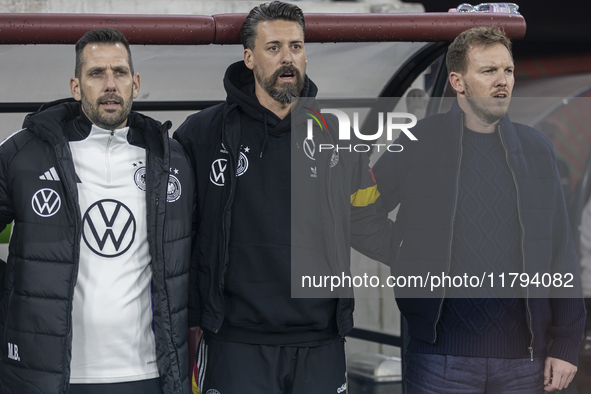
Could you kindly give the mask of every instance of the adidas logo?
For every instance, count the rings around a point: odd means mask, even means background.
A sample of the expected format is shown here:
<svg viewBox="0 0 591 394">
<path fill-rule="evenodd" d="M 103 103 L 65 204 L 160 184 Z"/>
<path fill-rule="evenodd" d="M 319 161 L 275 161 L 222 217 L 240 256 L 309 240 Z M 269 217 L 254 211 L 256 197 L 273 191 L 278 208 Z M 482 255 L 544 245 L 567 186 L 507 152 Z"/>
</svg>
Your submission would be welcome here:
<svg viewBox="0 0 591 394">
<path fill-rule="evenodd" d="M 52 167 L 47 171 L 42 175 L 38 178 L 42 180 L 55 181 L 60 181 L 60 179 L 54 167 Z"/>
</svg>

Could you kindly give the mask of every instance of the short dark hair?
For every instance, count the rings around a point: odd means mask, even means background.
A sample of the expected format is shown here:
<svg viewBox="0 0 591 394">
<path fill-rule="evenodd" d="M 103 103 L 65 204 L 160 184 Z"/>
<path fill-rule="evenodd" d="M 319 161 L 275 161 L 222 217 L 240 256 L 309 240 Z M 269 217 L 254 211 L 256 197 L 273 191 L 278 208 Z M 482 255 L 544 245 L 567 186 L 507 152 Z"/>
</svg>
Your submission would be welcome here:
<svg viewBox="0 0 591 394">
<path fill-rule="evenodd" d="M 446 65 L 449 73 L 454 72 L 462 73 L 466 71 L 468 64 L 468 60 L 467 53 L 470 48 L 482 45 L 487 46 L 498 44 L 504 45 L 508 50 L 512 58 L 511 42 L 503 30 L 494 26 L 492 27 L 476 27 L 465 31 L 458 35 L 449 47 L 446 57 Z"/>
<path fill-rule="evenodd" d="M 102 28 L 104 29 L 88 31 L 80 38 L 76 44 L 75 48 L 76 54 L 75 77 L 80 79 L 82 66 L 82 57 L 84 48 L 89 44 L 102 44 L 113 45 L 120 43 L 124 45 L 127 51 L 129 64 L 132 75 L 134 74 L 134 70 L 129 43 L 124 35 L 116 29 L 108 28 Z"/>
<path fill-rule="evenodd" d="M 305 24 L 303 12 L 298 6 L 278 1 L 271 1 L 273 2 L 262 4 L 252 9 L 245 20 L 240 31 L 240 35 L 241 41 L 245 49 L 253 49 L 256 38 L 258 22 L 282 20 L 299 23 L 303 33 L 305 32 Z"/>
</svg>

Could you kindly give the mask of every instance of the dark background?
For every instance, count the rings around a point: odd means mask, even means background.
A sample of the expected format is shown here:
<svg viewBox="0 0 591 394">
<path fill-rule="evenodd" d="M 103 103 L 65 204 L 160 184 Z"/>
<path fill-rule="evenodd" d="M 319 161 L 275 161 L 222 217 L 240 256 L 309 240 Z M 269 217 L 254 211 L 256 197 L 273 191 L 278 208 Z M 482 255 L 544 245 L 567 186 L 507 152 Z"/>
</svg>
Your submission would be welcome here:
<svg viewBox="0 0 591 394">
<path fill-rule="evenodd" d="M 514 2 L 520 7 L 519 12 L 526 18 L 527 28 L 525 38 L 514 42 L 514 55 L 516 60 L 563 55 L 578 55 L 591 54 L 591 2 L 562 0 L 548 1 L 522 0 Z M 445 12 L 450 8 L 455 8 L 464 1 L 458 0 L 406 0 L 419 2 L 423 4 L 427 12 Z M 481 2 L 473 2 L 465 1 L 473 5 L 479 4 Z"/>
</svg>

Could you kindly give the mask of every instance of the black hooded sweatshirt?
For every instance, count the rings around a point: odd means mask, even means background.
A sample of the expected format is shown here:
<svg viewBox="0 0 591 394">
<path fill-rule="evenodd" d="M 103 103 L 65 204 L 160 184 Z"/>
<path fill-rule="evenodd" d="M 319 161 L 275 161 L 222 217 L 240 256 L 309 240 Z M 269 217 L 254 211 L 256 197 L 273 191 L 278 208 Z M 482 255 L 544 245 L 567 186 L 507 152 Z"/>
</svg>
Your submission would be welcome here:
<svg viewBox="0 0 591 394">
<path fill-rule="evenodd" d="M 224 85 L 228 95 L 228 102 L 238 104 L 241 133 L 239 160 L 237 166 L 236 190 L 232 207 L 232 225 L 230 231 L 229 259 L 224 290 L 225 319 L 220 330 L 214 337 L 229 341 L 276 345 L 299 344 L 338 339 L 335 315 L 336 299 L 291 298 L 291 253 L 292 209 L 297 212 L 297 207 L 292 205 L 291 180 L 291 113 L 282 120 L 261 105 L 255 95 L 253 72 L 245 67 L 242 61 L 229 67 L 225 76 Z M 305 173 L 308 179 L 307 192 L 308 207 L 315 213 L 306 216 L 307 238 L 314 260 L 325 261 L 323 237 L 314 237 L 313 234 L 322 234 L 319 222 L 312 218 L 320 218 L 320 202 L 318 181 Z M 307 77 L 301 97 L 315 97 L 318 89 Z M 219 152 L 219 158 L 224 157 L 224 152 Z"/>
<path fill-rule="evenodd" d="M 282 119 L 260 105 L 254 93 L 255 85 L 253 73 L 242 61 L 229 66 L 224 79 L 227 101 L 190 116 L 174 134 L 192 158 L 195 166 L 197 188 L 196 235 L 190 276 L 189 323 L 200 326 L 208 335 L 223 340 L 255 344 L 307 346 L 338 340 L 352 330 L 354 305 L 350 289 L 339 294 L 301 285 L 301 275 L 350 275 L 350 246 L 375 259 L 388 261 L 393 227 L 381 205 L 366 155 L 344 151 L 340 152 L 304 149 L 306 116 L 301 115 L 299 107 L 307 100 L 301 99 L 291 114 Z M 329 127 L 324 131 L 314 126 L 315 145 L 336 143 L 337 120 L 326 118 Z M 302 97 L 316 97 L 317 87 L 306 77 Z M 299 296 L 308 298 L 291 297 L 294 290 Z M 292 117 L 298 127 L 292 128 Z"/>
</svg>

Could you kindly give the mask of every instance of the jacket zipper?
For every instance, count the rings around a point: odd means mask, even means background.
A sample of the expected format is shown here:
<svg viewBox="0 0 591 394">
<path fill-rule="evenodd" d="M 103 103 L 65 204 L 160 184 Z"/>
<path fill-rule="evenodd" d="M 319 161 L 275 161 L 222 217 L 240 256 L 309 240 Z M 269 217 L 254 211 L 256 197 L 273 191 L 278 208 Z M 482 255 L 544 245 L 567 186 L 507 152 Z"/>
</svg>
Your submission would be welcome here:
<svg viewBox="0 0 591 394">
<path fill-rule="evenodd" d="M 164 239 L 165 235 L 164 226 L 164 220 L 160 226 L 158 222 L 159 215 L 160 203 L 166 204 L 166 196 L 162 201 L 159 197 L 161 191 L 153 187 L 153 190 L 156 195 L 153 204 L 155 212 L 154 217 L 154 224 L 156 229 L 160 228 L 162 229 L 160 238 L 157 237 L 158 230 L 156 230 L 154 235 L 156 254 L 161 257 L 162 265 L 162 288 L 167 300 L 166 305 L 167 305 L 168 319 L 172 322 L 170 299 L 168 289 L 166 285 L 166 267 L 164 253 Z M 161 172 L 165 174 L 161 180 L 160 185 L 168 185 L 170 161 L 171 161 L 170 148 L 166 141 L 168 135 L 166 131 L 164 135 L 163 147 L 164 149 L 164 157 L 168 156 L 169 160 L 163 167 Z M 156 174 L 156 171 L 152 151 L 146 147 L 146 173 Z M 176 355 L 177 365 L 180 361 L 179 352 L 173 339 L 166 340 L 174 350 Z M 155 338 L 156 336 L 154 322 L 154 306 L 153 301 L 152 284 L 150 286 L 152 301 L 152 324 Z M 182 380 L 178 368 L 171 368 L 172 375 L 178 374 L 175 378 Z M 152 264 L 152 282 L 154 279 L 154 267 Z M 170 327 L 171 336 L 174 328 Z M 146 188 L 146 194 L 150 191 Z M 166 189 L 164 189 L 164 195 L 166 195 Z M 179 389 L 176 385 L 174 390 Z M 157 259 L 152 259 L 152 263 Z"/>
<path fill-rule="evenodd" d="M 460 130 L 459 147 L 460 153 L 457 168 L 455 189 L 454 196 L 454 202 L 450 226 L 449 251 L 448 259 L 448 263 L 446 271 L 446 277 L 449 273 L 451 265 L 452 251 L 452 245 L 454 230 L 455 217 L 457 209 L 457 203 L 459 191 L 459 183 L 461 164 L 463 153 L 463 149 L 462 142 L 464 129 L 463 128 L 463 112 L 460 116 Z M 435 322 L 433 326 L 434 336 L 434 343 L 437 338 L 437 332 L 436 327 L 441 315 L 442 306 L 445 298 L 446 289 L 444 286 L 443 292 L 438 310 L 437 317 Z"/>
<path fill-rule="evenodd" d="M 222 226 L 222 237 L 224 244 L 222 250 L 222 257 L 221 259 L 222 269 L 220 273 L 219 284 L 220 295 L 223 303 L 224 299 L 222 280 L 224 279 L 226 268 L 226 257 L 228 252 L 227 243 L 227 229 L 225 223 L 229 209 L 230 211 L 231 202 L 233 199 L 233 190 L 235 186 L 234 179 L 232 179 L 232 169 L 236 170 L 233 163 L 233 154 L 227 141 L 225 141 L 226 150 L 228 151 L 228 160 L 227 165 L 228 175 L 228 182 L 230 182 L 230 190 L 228 199 L 224 205 L 224 211 L 223 209 L 221 228 Z M 227 115 L 225 116 L 222 131 L 222 142 L 226 135 L 225 131 L 227 122 Z M 219 332 L 220 326 L 213 332 L 217 334 Z M 238 157 L 239 155 L 239 146 L 238 148 Z"/>
<path fill-rule="evenodd" d="M 112 142 L 114 135 L 114 131 L 111 131 L 110 134 L 109 138 L 107 142 L 105 154 L 105 159 L 107 171 L 107 182 L 111 183 L 111 175 L 109 158 L 110 150 L 110 146 Z"/>
<path fill-rule="evenodd" d="M 330 166 L 331 164 L 332 152 L 330 157 L 329 155 L 326 167 L 327 177 L 328 179 L 326 193 L 327 191 L 327 198 L 331 216 L 334 226 L 334 230 L 333 234 L 337 234 L 337 226 L 335 218 L 334 210 L 332 205 L 330 196 L 332 172 Z M 339 319 L 339 309 L 337 312 L 337 327 L 339 335 L 344 343 L 346 340 L 344 334 L 343 334 L 341 325 Z M 336 242 L 333 242 L 334 248 L 333 252 L 334 254 L 334 258 L 337 259 Z M 327 133 L 332 143 L 334 142 L 331 135 Z M 338 301 L 342 302 L 340 297 Z"/>
<path fill-rule="evenodd" d="M 521 240 L 522 258 L 522 262 L 523 272 L 526 272 L 525 250 L 524 243 L 525 235 L 525 231 L 522 220 L 521 214 L 519 192 L 518 186 L 513 169 L 512 168 L 509 161 L 508 152 L 503 136 L 501 132 L 501 126 L 499 123 L 498 128 L 499 135 L 503 146 L 505 150 L 506 161 L 509 169 L 511 173 L 516 190 L 517 198 L 517 204 L 518 216 L 521 228 Z M 533 353 L 533 349 L 534 335 L 532 325 L 532 316 L 529 301 L 529 289 L 530 288 L 526 287 L 526 306 L 529 318 L 529 329 L 531 336 L 530 346 L 528 349 L 530 353 L 530 358 L 532 362 L 534 357 Z"/>
<path fill-rule="evenodd" d="M 72 283 L 69 296 L 67 321 L 69 342 L 71 353 L 72 339 L 72 304 L 73 296 L 78 274 L 80 253 L 81 229 L 81 215 L 79 207 L 79 203 L 78 192 L 76 183 L 74 183 L 73 190 L 66 190 L 66 202 L 69 200 L 76 217 L 75 222 L 75 231 L 76 237 L 74 247 L 75 262 L 71 279 Z M 66 360 L 64 360 L 66 366 L 61 385 L 63 389 L 62 393 L 69 393 L 69 387 L 71 356 L 68 352 L 64 352 L 66 355 Z M 64 169 L 62 166 L 62 161 L 58 159 L 56 154 L 56 170 L 64 183 L 64 189 L 67 189 L 69 183 L 68 179 L 75 179 L 72 177 L 66 177 Z M 69 158 L 73 158 L 68 141 L 64 141 L 65 147 L 68 152 Z"/>
</svg>

